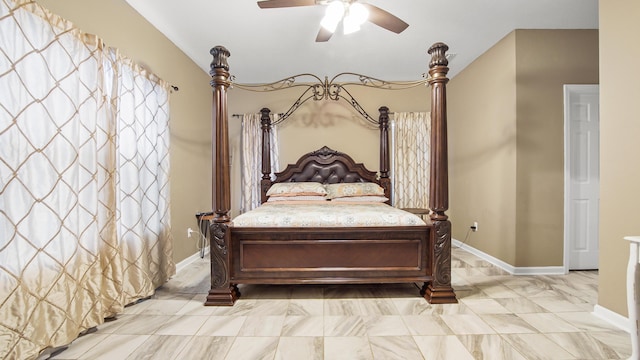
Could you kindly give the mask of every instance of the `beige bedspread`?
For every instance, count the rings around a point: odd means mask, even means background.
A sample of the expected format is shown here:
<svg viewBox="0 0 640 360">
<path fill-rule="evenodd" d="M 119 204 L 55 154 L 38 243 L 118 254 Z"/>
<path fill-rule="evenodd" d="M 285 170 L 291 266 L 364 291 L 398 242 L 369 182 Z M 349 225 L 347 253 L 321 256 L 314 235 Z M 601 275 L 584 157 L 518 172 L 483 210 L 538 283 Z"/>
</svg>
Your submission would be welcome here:
<svg viewBox="0 0 640 360">
<path fill-rule="evenodd" d="M 424 221 L 418 216 L 383 203 L 342 203 L 327 201 L 317 201 L 301 202 L 288 201 L 282 202 L 266 203 L 255 209 L 240 215 L 233 219 L 234 226 L 241 227 L 361 227 L 384 226 L 412 226 L 425 225 Z"/>
</svg>

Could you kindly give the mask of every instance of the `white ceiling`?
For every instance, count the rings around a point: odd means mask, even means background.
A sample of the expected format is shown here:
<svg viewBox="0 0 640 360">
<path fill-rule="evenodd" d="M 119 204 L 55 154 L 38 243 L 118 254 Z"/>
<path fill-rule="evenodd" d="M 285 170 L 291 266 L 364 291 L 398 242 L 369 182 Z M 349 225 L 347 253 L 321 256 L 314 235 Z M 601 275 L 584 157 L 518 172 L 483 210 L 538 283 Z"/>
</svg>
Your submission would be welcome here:
<svg viewBox="0 0 640 360">
<path fill-rule="evenodd" d="M 429 57 L 426 52 L 429 46 L 438 41 L 446 42 L 455 56 L 449 64 L 451 78 L 514 29 L 598 29 L 598 0 L 360 0 L 385 9 L 410 24 L 402 34 L 396 34 L 367 22 L 358 33 L 343 35 L 339 31 L 326 43 L 316 43 L 315 39 L 325 6 L 317 6 L 271 9 L 260 9 L 254 0 L 125 0 L 208 73 L 211 60 L 210 47 L 223 44 L 231 53 L 229 60 L 230 71 L 238 83 L 260 83 L 276 81 L 291 75 L 305 73 L 331 77 L 342 72 L 355 72 L 387 80 L 418 80 L 427 71 Z"/>
</svg>

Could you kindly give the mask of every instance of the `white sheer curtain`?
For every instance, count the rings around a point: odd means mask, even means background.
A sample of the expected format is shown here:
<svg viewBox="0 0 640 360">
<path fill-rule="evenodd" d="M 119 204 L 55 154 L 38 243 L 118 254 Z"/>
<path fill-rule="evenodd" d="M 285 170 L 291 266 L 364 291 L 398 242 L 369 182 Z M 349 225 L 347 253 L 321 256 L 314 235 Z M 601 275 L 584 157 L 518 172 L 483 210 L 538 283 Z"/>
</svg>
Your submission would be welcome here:
<svg viewBox="0 0 640 360">
<path fill-rule="evenodd" d="M 242 190 L 240 195 L 241 201 L 240 213 L 243 213 L 259 206 L 261 202 L 260 183 L 262 176 L 262 158 L 261 154 L 262 144 L 261 114 L 250 114 L 242 115 L 241 150 L 241 178 Z M 271 169 L 272 173 L 277 172 L 279 160 L 277 126 L 272 126 L 270 132 L 271 152 Z M 272 113 L 272 122 L 277 121 L 278 115 Z"/>
<path fill-rule="evenodd" d="M 167 84 L 138 66 L 129 59 L 120 57 L 116 57 L 117 81 L 116 102 L 117 106 L 115 139 L 116 145 L 115 183 L 116 187 L 116 215 L 117 237 L 125 266 L 123 270 L 123 303 L 125 304 L 150 295 L 176 271 L 172 258 L 172 244 L 170 230 L 169 195 L 169 94 Z"/>
<path fill-rule="evenodd" d="M 430 112 L 396 112 L 392 121 L 392 149 L 393 169 L 392 174 L 394 206 L 401 208 L 429 208 L 430 144 Z"/>
<path fill-rule="evenodd" d="M 98 37 L 82 33 L 71 24 L 45 10 L 33 1 L 0 1 L 0 359 L 34 359 L 42 349 L 68 344 L 83 331 L 104 322 L 104 318 L 119 313 L 128 302 L 150 295 L 175 272 L 169 224 L 168 153 L 168 88 L 165 83 L 144 71 L 112 49 L 106 49 Z"/>
</svg>

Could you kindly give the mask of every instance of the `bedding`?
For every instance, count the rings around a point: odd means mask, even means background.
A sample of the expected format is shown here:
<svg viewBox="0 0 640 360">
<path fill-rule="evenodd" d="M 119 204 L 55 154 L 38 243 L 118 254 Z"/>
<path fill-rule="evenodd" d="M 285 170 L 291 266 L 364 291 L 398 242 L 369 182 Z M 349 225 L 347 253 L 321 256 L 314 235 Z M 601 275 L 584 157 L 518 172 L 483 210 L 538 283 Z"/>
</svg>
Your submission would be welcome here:
<svg viewBox="0 0 640 360">
<path fill-rule="evenodd" d="M 233 221 L 233 227 L 360 227 L 383 226 L 414 226 L 427 225 L 421 218 L 413 214 L 382 203 L 365 202 L 355 203 L 344 203 L 331 201 L 289 202 L 282 201 L 275 203 L 265 203 L 257 208 L 236 217 Z"/>
</svg>

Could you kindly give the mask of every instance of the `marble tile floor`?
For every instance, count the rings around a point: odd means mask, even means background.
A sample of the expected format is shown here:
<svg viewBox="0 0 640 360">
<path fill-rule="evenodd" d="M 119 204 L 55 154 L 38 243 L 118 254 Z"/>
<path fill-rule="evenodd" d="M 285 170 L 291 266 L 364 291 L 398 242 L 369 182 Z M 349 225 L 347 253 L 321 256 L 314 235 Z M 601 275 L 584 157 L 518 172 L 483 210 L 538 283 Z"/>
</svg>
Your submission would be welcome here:
<svg viewBox="0 0 640 360">
<path fill-rule="evenodd" d="M 242 296 L 233 307 L 204 307 L 203 303 L 209 288 L 209 265 L 206 260 L 198 261 L 172 279 L 151 298 L 128 307 L 116 320 L 103 324 L 94 332 L 78 338 L 65 350 L 50 358 L 60 360 L 91 359 L 190 359 L 275 359 L 349 359 L 452 359 L 456 360 L 473 359 L 627 359 L 631 353 L 629 334 L 591 314 L 597 298 L 597 271 L 572 272 L 565 276 L 513 276 L 465 251 L 455 248 L 452 261 L 452 282 L 460 304 L 431 305 L 419 296 L 416 284 L 351 285 L 240 285 Z"/>
</svg>

